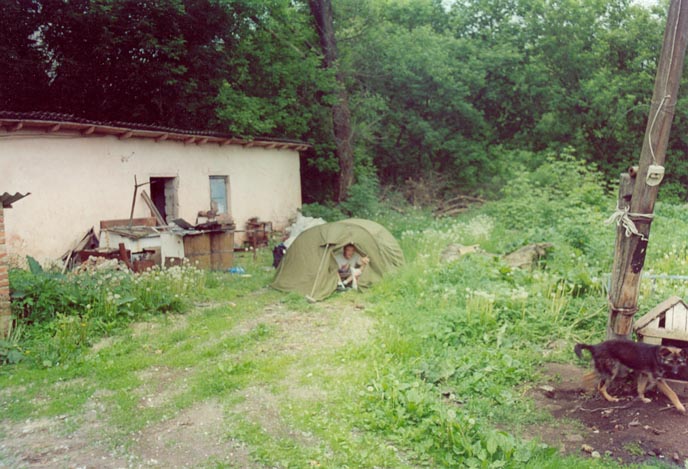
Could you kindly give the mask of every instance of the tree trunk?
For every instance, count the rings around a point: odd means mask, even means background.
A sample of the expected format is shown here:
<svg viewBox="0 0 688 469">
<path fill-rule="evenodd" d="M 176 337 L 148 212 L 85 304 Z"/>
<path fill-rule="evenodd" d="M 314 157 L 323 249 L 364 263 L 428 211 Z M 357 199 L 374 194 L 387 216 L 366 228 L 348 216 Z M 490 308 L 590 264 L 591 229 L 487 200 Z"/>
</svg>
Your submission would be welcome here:
<svg viewBox="0 0 688 469">
<path fill-rule="evenodd" d="M 354 167 L 353 160 L 352 134 L 348 101 L 348 95 L 342 74 L 337 67 L 337 52 L 333 21 L 333 14 L 331 0 L 309 0 L 310 9 L 315 21 L 317 31 L 319 36 L 321 49 L 323 54 L 323 66 L 330 69 L 334 69 L 339 88 L 337 103 L 332 106 L 332 126 L 335 145 L 335 151 L 340 168 L 335 196 L 336 201 L 340 202 L 347 198 L 349 189 L 353 183 L 354 177 L 353 171 Z"/>
</svg>

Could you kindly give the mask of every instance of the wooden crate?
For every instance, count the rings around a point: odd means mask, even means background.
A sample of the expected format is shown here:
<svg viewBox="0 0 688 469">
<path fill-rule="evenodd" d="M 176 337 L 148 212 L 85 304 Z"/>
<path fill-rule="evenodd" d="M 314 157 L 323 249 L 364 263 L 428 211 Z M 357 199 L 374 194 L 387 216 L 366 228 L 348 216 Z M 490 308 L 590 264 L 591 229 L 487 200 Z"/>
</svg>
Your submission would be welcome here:
<svg viewBox="0 0 688 469">
<path fill-rule="evenodd" d="M 184 256 L 195 266 L 201 269 L 214 270 L 226 270 L 233 266 L 234 234 L 232 231 L 222 230 L 207 231 L 196 234 L 188 234 L 184 236 Z"/>
<path fill-rule="evenodd" d="M 210 237 L 207 233 L 203 232 L 198 234 L 188 234 L 183 237 L 184 251 L 184 257 L 188 259 L 192 266 L 202 269 L 210 270 L 211 264 L 211 256 Z"/>
<path fill-rule="evenodd" d="M 231 231 L 219 231 L 210 233 L 211 260 L 211 270 L 226 270 L 232 267 L 233 263 L 234 243 L 234 233 Z"/>
</svg>

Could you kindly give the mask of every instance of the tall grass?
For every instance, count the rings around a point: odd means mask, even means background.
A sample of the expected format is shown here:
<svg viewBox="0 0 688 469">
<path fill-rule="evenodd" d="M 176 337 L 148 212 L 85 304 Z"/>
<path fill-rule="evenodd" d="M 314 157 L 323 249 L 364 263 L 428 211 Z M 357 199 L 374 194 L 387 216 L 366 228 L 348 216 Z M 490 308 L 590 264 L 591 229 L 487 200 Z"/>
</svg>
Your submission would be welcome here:
<svg viewBox="0 0 688 469">
<path fill-rule="evenodd" d="M 605 193 L 603 183 L 595 171 L 581 164 L 568 154 L 558 160 L 550 159 L 538 172 L 517 174 L 500 199 L 456 219 L 434 219 L 419 211 L 402 219 L 391 213 L 379 220 L 398 235 L 409 263 L 402 271 L 380 283 L 371 293 L 372 313 L 381 320 L 377 346 L 369 353 L 372 364 L 361 410 L 367 427 L 412 447 L 417 459 L 446 467 L 461 465 L 472 467 L 538 467 L 559 459 L 552 450 L 532 441 L 526 442 L 494 428 L 517 428 L 549 419 L 549 415 L 534 408 L 523 392 L 537 380 L 538 368 L 545 360 L 569 360 L 574 341 L 603 338 L 607 316 L 606 283 L 613 259 L 615 228 L 603 224 L 615 205 L 614 195 Z M 665 233 L 665 223 L 656 219 L 658 254 L 648 257 L 648 269 L 676 269 L 688 260 L 686 246 Z M 555 248 L 532 269 L 513 269 L 504 262 L 502 255 L 533 242 L 550 242 Z M 484 252 L 468 254 L 456 261 L 442 262 L 439 254 L 450 244 L 480 245 Z M 667 208 L 659 211 L 683 218 L 683 209 Z M 653 298 L 669 293 L 655 281 Z M 567 466 L 580 464 L 569 460 Z"/>
<path fill-rule="evenodd" d="M 188 264 L 161 269 L 157 267 L 138 274 L 117 270 L 63 273 L 43 270 L 34 260 L 29 259 L 30 270 L 12 269 L 10 275 L 14 332 L 11 338 L 0 343 L 0 361 L 16 363 L 22 361 L 41 367 L 49 367 L 79 359 L 82 353 L 102 337 L 116 334 L 131 323 L 160 315 L 187 311 L 195 302 L 211 300 L 220 296 L 224 302 L 239 292 L 222 288 L 237 278 L 227 273 L 204 272 Z M 242 278 L 243 289 L 254 289 L 261 285 L 254 280 L 264 281 L 264 275 L 255 278 Z"/>
</svg>

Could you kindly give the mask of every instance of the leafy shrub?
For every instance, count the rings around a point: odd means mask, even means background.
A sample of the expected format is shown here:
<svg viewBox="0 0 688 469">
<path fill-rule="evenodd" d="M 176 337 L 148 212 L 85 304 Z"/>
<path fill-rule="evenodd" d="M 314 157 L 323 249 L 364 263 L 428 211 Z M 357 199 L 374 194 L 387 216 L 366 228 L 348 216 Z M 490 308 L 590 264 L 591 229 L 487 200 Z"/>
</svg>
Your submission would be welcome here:
<svg viewBox="0 0 688 469">
<path fill-rule="evenodd" d="M 316 203 L 304 204 L 303 205 L 301 210 L 304 216 L 316 218 L 321 218 L 328 222 L 332 222 L 345 219 L 346 215 L 339 209 L 333 206 Z"/>
<path fill-rule="evenodd" d="M 5 338 L 0 337 L 0 365 L 17 363 L 23 359 L 24 357 L 20 343 L 23 329 L 21 325 L 17 326 L 10 323 L 10 328 Z"/>
<path fill-rule="evenodd" d="M 13 364 L 17 363 L 23 359 L 23 355 L 18 345 L 9 341 L 4 339 L 0 339 L 0 365 L 9 364 Z"/>
<path fill-rule="evenodd" d="M 317 203 L 308 204 L 304 204 L 301 209 L 303 214 L 310 217 L 322 218 L 329 222 L 337 221 L 342 219 L 354 217 L 359 218 L 371 218 L 380 210 L 379 197 L 379 186 L 377 180 L 374 176 L 365 175 L 361 175 L 355 183 L 350 187 L 347 199 L 337 206 Z"/>
<path fill-rule="evenodd" d="M 355 183 L 350 187 L 347 199 L 341 203 L 341 210 L 350 217 L 369 218 L 380 210 L 379 199 L 379 184 L 377 178 L 373 175 L 359 175 Z"/>
<path fill-rule="evenodd" d="M 34 361 L 47 366 L 78 356 L 82 349 L 90 345 L 92 338 L 108 334 L 132 321 L 142 319 L 147 315 L 183 311 L 203 287 L 206 275 L 190 265 L 177 266 L 166 269 L 154 268 L 139 274 L 114 270 L 63 274 L 56 272 L 44 271 L 36 261 L 29 258 L 30 270 L 12 269 L 9 274 L 12 302 L 12 310 L 17 324 L 27 326 L 25 332 L 26 347 L 32 349 Z"/>
<path fill-rule="evenodd" d="M 63 282 L 65 276 L 59 273 L 44 271 L 35 259 L 28 257 L 29 271 L 18 269 L 10 269 L 9 276 L 11 291 L 12 309 L 15 316 L 24 319 L 28 322 L 41 322 L 53 319 L 58 312 L 70 309 L 78 299 L 78 292 L 69 285 L 65 286 Z"/>
<path fill-rule="evenodd" d="M 528 463 L 535 454 L 554 454 L 556 450 L 534 442 L 524 443 L 506 432 L 489 429 L 483 425 L 484 420 L 457 406 L 452 406 L 438 399 L 438 394 L 433 385 L 398 374 L 399 370 L 393 370 L 369 383 L 363 396 L 363 405 L 368 411 L 367 427 L 371 430 L 382 430 L 407 447 L 412 447 L 416 458 L 433 466 L 450 467 L 491 467 L 518 466 Z"/>
<path fill-rule="evenodd" d="M 555 245 L 553 255 L 558 257 L 557 262 L 548 263 L 549 268 L 559 269 L 562 276 L 570 280 L 580 275 L 569 276 L 570 271 L 575 270 L 575 263 L 581 255 L 585 257 L 586 263 L 604 270 L 610 269 L 613 250 L 614 230 L 605 224 L 606 219 L 614 212 L 615 202 L 605 191 L 601 175 L 593 168 L 575 158 L 571 151 L 567 150 L 558 155 L 549 154 L 544 162 L 533 172 L 518 172 L 503 190 L 503 198 L 488 204 L 481 210 L 498 221 L 496 229 L 504 233 L 500 248 L 507 253 L 527 244 L 548 241 Z"/>
</svg>

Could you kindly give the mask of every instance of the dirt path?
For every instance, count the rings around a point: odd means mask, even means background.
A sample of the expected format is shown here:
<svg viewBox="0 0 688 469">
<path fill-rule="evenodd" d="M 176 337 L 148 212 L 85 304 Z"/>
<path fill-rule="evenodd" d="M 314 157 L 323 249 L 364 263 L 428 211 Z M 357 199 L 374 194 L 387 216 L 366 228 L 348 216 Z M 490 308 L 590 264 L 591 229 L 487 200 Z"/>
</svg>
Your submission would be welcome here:
<svg viewBox="0 0 688 469">
<path fill-rule="evenodd" d="M 610 403 L 599 396 L 584 392 L 581 386 L 581 377 L 590 370 L 573 365 L 549 363 L 542 370 L 549 383 L 536 388 L 532 395 L 539 407 L 549 410 L 556 420 L 554 424 L 528 428 L 528 436 L 535 436 L 566 453 L 576 453 L 593 457 L 607 456 L 624 463 L 637 463 L 660 460 L 667 464 L 675 464 L 683 468 L 688 458 L 688 417 L 679 413 L 662 394 L 653 390 L 647 393 L 653 402 L 645 404 L 635 397 L 633 382 L 619 384 L 612 388 L 613 394 L 623 398 L 619 403 Z M 680 396 L 685 403 L 686 397 Z"/>
<path fill-rule="evenodd" d="M 278 358 L 288 356 L 290 365 L 279 382 L 267 385 L 252 385 L 237 391 L 239 399 L 229 399 L 229 403 L 212 400 L 200 402 L 128 436 L 126 444 L 113 448 L 108 445 L 107 409 L 103 402 L 106 395 L 96 391 L 79 413 L 50 418 L 28 419 L 21 422 L 0 421 L 0 467 L 23 468 L 95 468 L 214 467 L 218 465 L 241 468 L 257 467 L 250 456 L 252 450 L 244 443 L 228 437 L 233 414 L 258 425 L 270 434 L 283 438 L 290 438 L 300 445 L 315 444 L 313 436 L 294 429 L 280 416 L 280 398 L 271 389 L 286 391 L 288 399 L 328 399 L 327 391 L 312 383 L 304 384 L 303 374 L 309 372 L 302 365 L 324 349 L 333 350 L 348 344 L 366 342 L 374 325 L 373 321 L 355 301 L 339 301 L 335 303 L 321 303 L 303 312 L 292 311 L 282 304 L 269 305 L 258 314 L 238 324 L 226 334 L 247 334 L 260 324 L 269 325 L 274 333 L 261 345 L 262 352 Z M 181 370 L 157 365 L 137 373 L 143 384 L 136 392 L 140 393 L 139 408 L 163 407 L 185 390 L 185 374 L 193 375 L 194 369 Z M 178 328 L 186 327 L 186 318 L 180 315 Z"/>
</svg>

